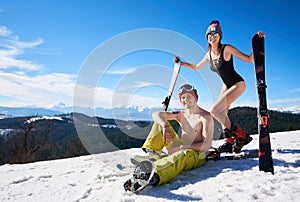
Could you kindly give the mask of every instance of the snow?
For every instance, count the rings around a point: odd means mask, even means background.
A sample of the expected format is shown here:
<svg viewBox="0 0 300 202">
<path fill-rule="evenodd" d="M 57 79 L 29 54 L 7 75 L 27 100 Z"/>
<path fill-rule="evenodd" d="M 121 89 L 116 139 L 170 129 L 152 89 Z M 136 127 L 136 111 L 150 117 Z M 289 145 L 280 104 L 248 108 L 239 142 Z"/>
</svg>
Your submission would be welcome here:
<svg viewBox="0 0 300 202">
<path fill-rule="evenodd" d="M 0 114 L 0 120 L 3 119 L 7 118 L 7 116 L 3 115 Z"/>
<path fill-rule="evenodd" d="M 289 113 L 294 114 L 300 114 L 300 105 L 295 105 L 297 106 L 292 106 L 281 108 L 273 108 L 272 110 L 276 111 Z"/>
<path fill-rule="evenodd" d="M 62 117 L 56 116 L 42 116 L 40 117 L 35 117 L 31 118 L 25 122 L 27 123 L 27 124 L 41 120 L 54 120 L 63 121 Z"/>
<path fill-rule="evenodd" d="M 134 169 L 129 160 L 131 156 L 142 152 L 139 148 L 135 148 L 100 154 L 84 156 L 73 158 L 14 165 L 7 165 L 0 166 L 0 201 L 69 201 L 73 202 L 96 201 L 124 201 L 122 202 L 164 201 L 276 201 L 281 202 L 298 201 L 300 197 L 300 131 L 293 131 L 289 132 L 271 133 L 271 139 L 275 174 L 267 173 L 258 170 L 258 159 L 250 159 L 231 161 L 225 161 L 209 162 L 203 166 L 181 174 L 166 184 L 159 187 L 148 187 L 139 194 L 135 194 L 124 191 L 123 184 L 131 175 L 132 170 Z M 255 149 L 258 145 L 258 136 L 254 134 L 254 140 L 244 149 Z M 215 141 L 214 145 L 220 144 L 220 141 Z"/>
<path fill-rule="evenodd" d="M 108 128 L 116 128 L 118 127 L 114 124 L 102 124 L 101 127 Z M 96 125 L 98 126 L 97 123 Z"/>
<path fill-rule="evenodd" d="M 0 136 L 7 135 L 14 133 L 15 130 L 13 129 L 0 129 Z"/>
</svg>

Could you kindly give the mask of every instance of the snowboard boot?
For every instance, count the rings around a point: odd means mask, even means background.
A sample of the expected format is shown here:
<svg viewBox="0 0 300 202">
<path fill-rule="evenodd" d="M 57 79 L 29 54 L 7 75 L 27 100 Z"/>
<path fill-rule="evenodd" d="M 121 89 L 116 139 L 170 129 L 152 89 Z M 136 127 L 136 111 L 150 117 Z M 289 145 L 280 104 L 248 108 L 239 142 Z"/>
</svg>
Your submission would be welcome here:
<svg viewBox="0 0 300 202">
<path fill-rule="evenodd" d="M 234 143 L 234 140 L 232 136 L 233 136 L 232 131 L 229 129 L 225 128 L 222 133 L 220 137 L 220 139 L 228 138 L 226 139 L 224 144 L 218 147 L 217 151 L 220 153 L 225 153 L 227 152 L 232 153 L 232 147 Z"/>
<path fill-rule="evenodd" d="M 235 126 L 232 126 L 232 130 L 231 128 L 233 135 L 234 133 L 235 138 L 233 148 L 233 152 L 238 153 L 240 153 L 243 146 L 251 142 L 253 138 L 249 136 L 246 132 L 239 128 Z"/>
<path fill-rule="evenodd" d="M 160 154 L 152 150 L 148 149 L 146 149 L 146 155 L 136 155 L 131 158 L 131 160 L 132 164 L 137 165 L 137 164 L 143 162 L 141 161 L 149 160 L 153 162 L 159 159 L 160 159 Z"/>
<path fill-rule="evenodd" d="M 236 138 L 234 142 L 233 148 L 233 152 L 238 153 L 240 153 L 243 146 L 244 146 L 251 142 L 253 138 L 247 134 L 244 137 L 240 138 Z"/>
<path fill-rule="evenodd" d="M 222 139 L 228 138 L 232 136 L 232 131 L 229 129 L 225 128 L 225 130 L 224 128 L 220 136 L 219 140 Z"/>
<path fill-rule="evenodd" d="M 124 186 L 125 191 L 137 192 L 141 191 L 148 185 L 149 185 L 154 174 L 154 170 L 155 166 L 153 162 L 148 160 L 144 161 L 143 161 L 137 165 L 134 171 L 133 177 L 125 182 L 123 186 Z"/>
<path fill-rule="evenodd" d="M 232 125 L 231 130 L 232 135 L 236 138 L 242 138 L 246 136 L 246 132 L 242 130 L 242 129 L 237 127 L 237 126 Z"/>
<path fill-rule="evenodd" d="M 232 137 L 228 137 L 230 138 L 227 138 L 224 144 L 218 147 L 217 151 L 220 153 L 227 153 L 225 152 L 231 153 L 233 152 L 233 148 L 234 140 Z"/>
</svg>

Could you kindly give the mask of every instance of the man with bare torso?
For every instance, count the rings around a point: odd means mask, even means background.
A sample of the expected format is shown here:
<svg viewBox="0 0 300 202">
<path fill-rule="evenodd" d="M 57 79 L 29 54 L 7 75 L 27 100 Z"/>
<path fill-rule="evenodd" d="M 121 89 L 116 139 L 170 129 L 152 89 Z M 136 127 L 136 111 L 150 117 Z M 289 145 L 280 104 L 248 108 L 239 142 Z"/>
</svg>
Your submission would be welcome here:
<svg viewBox="0 0 300 202">
<path fill-rule="evenodd" d="M 135 173 L 134 175 L 135 179 L 129 180 L 123 185 L 131 185 L 137 182 L 136 188 L 129 186 L 124 189 L 135 192 L 136 190 L 149 184 L 153 186 L 164 184 L 182 172 L 201 166 L 205 164 L 206 152 L 211 146 L 213 135 L 214 126 L 211 114 L 197 105 L 198 94 L 196 89 L 189 84 L 185 84 L 179 88 L 179 96 L 181 104 L 184 106 L 184 110 L 172 112 L 154 112 L 152 115 L 154 123 L 150 132 L 142 147 L 143 151 L 145 151 L 147 155 L 143 156 L 135 156 L 131 159 L 134 164 L 149 160 L 153 162 L 154 174 L 146 177 L 140 173 Z M 175 120 L 180 124 L 181 130 L 181 136 L 177 135 L 170 123 L 169 120 Z M 161 158 L 160 154 L 165 146 L 168 152 L 168 156 Z"/>
</svg>

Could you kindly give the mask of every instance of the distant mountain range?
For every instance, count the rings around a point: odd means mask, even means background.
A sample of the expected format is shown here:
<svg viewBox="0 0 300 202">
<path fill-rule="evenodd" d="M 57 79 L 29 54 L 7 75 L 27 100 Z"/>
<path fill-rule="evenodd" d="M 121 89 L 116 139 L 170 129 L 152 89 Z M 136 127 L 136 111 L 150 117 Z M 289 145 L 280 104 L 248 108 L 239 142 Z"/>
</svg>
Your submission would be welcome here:
<svg viewBox="0 0 300 202">
<path fill-rule="evenodd" d="M 40 108 L 22 107 L 0 107 L 0 118 L 9 117 L 16 117 L 37 116 L 35 115 L 41 116 L 48 115 L 46 116 L 51 116 L 61 114 L 63 113 L 61 111 L 57 111 L 50 109 Z"/>
<path fill-rule="evenodd" d="M 15 108 L 7 107 L 0 107 L 0 118 L 11 117 L 15 117 L 38 116 L 51 116 L 70 113 L 73 112 L 78 112 L 86 114 L 90 116 L 95 116 L 99 117 L 126 120 L 147 120 L 145 121 L 151 120 L 151 116 L 152 112 L 162 110 L 162 108 L 156 107 L 158 108 L 140 107 L 122 107 L 110 109 L 108 108 L 96 108 L 96 110 L 91 109 L 87 108 L 74 109 L 69 106 L 64 107 L 56 107 L 49 109 L 42 108 L 22 107 L 13 107 Z M 172 110 L 179 110 L 177 109 L 169 109 Z"/>
<path fill-rule="evenodd" d="M 86 114 L 90 116 L 95 116 L 99 117 L 126 120 L 144 120 L 148 121 L 151 120 L 151 116 L 152 112 L 162 110 L 162 108 L 136 107 L 137 106 L 129 107 L 122 107 L 110 109 L 108 108 L 96 108 L 95 111 L 91 109 L 86 108 L 82 108 L 74 110 L 71 106 L 60 105 L 49 109 L 44 108 L 26 107 L 0 107 L 0 118 L 11 117 L 15 117 L 38 116 L 51 116 L 70 113 L 73 112 L 78 112 Z M 300 114 L 300 105 L 298 106 L 290 107 L 285 109 L 281 108 L 271 109 L 273 111 L 283 112 L 287 113 L 296 114 Z M 180 110 L 178 109 L 168 109 L 171 111 L 176 110 Z"/>
<path fill-rule="evenodd" d="M 286 108 L 275 108 L 271 110 L 282 112 L 294 114 L 300 114 L 300 104 L 299 106 L 295 106 Z"/>
</svg>

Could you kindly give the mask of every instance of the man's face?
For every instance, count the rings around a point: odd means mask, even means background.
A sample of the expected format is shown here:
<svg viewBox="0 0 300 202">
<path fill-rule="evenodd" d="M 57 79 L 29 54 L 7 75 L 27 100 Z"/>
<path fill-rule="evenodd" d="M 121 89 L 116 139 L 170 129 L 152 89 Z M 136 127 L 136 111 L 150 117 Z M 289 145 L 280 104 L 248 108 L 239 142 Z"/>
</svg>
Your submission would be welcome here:
<svg viewBox="0 0 300 202">
<path fill-rule="evenodd" d="M 194 106 L 197 102 L 197 101 L 194 95 L 192 93 L 194 92 L 185 92 L 181 94 L 180 97 L 180 101 L 184 107 L 188 109 Z"/>
</svg>

